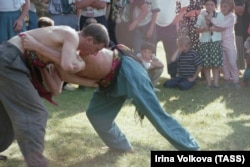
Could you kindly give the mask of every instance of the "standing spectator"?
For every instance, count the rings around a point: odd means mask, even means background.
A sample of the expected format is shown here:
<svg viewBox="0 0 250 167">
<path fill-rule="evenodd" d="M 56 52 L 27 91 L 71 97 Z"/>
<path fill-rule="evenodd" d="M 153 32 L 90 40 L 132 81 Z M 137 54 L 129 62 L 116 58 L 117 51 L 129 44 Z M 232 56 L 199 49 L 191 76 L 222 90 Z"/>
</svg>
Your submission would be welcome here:
<svg viewBox="0 0 250 167">
<path fill-rule="evenodd" d="M 80 10 L 76 10 L 75 3 L 76 0 L 43 0 L 44 3 L 48 3 L 48 11 L 52 20 L 53 20 L 55 25 L 65 25 L 69 26 L 77 31 L 79 30 L 78 18 L 80 14 Z M 63 88 L 66 90 L 72 91 L 75 90 L 75 87 L 69 83 L 65 82 L 64 81 Z"/>
<path fill-rule="evenodd" d="M 29 30 L 37 28 L 37 22 L 38 22 L 36 10 L 35 3 L 34 5 L 35 0 L 31 0 L 30 2 L 30 6 L 28 14 L 28 20 L 27 24 L 29 25 L 26 25 L 26 29 Z"/>
<path fill-rule="evenodd" d="M 55 25 L 65 25 L 69 26 L 77 31 L 79 30 L 78 20 L 78 16 L 80 13 L 80 9 L 78 12 L 76 9 L 75 4 L 75 0 L 43 0 L 44 3 L 48 3 L 48 11 L 51 18 L 54 21 Z"/>
<path fill-rule="evenodd" d="M 244 40 L 243 35 L 244 35 L 243 22 L 243 18 L 242 16 L 244 12 L 245 5 L 244 0 L 234 0 L 235 4 L 235 13 L 237 17 L 237 20 L 234 28 L 235 30 L 236 39 L 237 55 L 237 63 L 239 70 L 241 70 L 245 69 L 245 63 L 244 52 L 244 48 L 243 44 Z"/>
<path fill-rule="evenodd" d="M 196 24 L 197 18 L 199 14 L 201 9 L 203 9 L 203 1 L 205 0 L 190 0 L 190 5 L 187 7 L 186 12 L 183 17 L 181 21 L 180 22 L 178 31 L 180 32 L 177 34 L 185 35 L 189 36 L 189 37 L 191 41 L 191 46 L 194 50 L 198 51 L 199 43 L 199 35 L 200 34 L 196 33 L 194 25 Z"/>
<path fill-rule="evenodd" d="M 230 79 L 231 77 L 233 80 L 234 85 L 235 83 L 235 88 L 240 88 L 239 81 L 239 77 L 237 63 L 237 53 L 235 41 L 235 35 L 234 26 L 236 22 L 236 16 L 234 13 L 234 8 L 235 6 L 234 1 L 230 0 L 221 0 L 221 4 L 220 5 L 221 11 L 224 16 L 224 21 L 217 20 L 214 18 L 211 19 L 211 23 L 212 23 L 214 27 L 209 28 L 212 30 L 214 28 L 216 29 L 218 27 L 222 29 L 222 36 L 223 56 L 223 72 L 224 78 L 226 81 L 225 88 L 229 88 L 231 82 Z"/>
<path fill-rule="evenodd" d="M 30 0 L 0 0 L 0 43 L 7 40 L 21 32 L 26 30 L 24 21 L 26 16 L 27 16 L 30 4 Z"/>
<path fill-rule="evenodd" d="M 129 25 L 132 19 L 132 8 L 129 0 L 111 0 L 111 2 L 109 6 L 108 23 L 108 28 L 111 40 L 116 44 L 123 44 L 130 48 L 132 48 L 133 47 L 132 42 L 133 33 L 129 31 Z"/>
<path fill-rule="evenodd" d="M 249 36 L 248 37 L 244 43 L 244 46 L 246 50 L 247 56 L 246 61 L 247 59 L 246 63 L 247 61 L 247 67 L 244 72 L 243 77 L 243 86 L 248 86 L 250 82 L 250 23 L 249 25 L 248 32 Z"/>
<path fill-rule="evenodd" d="M 174 54 L 177 49 L 176 43 L 177 35 L 177 24 L 181 19 L 186 11 L 187 8 L 189 4 L 189 0 L 179 0 L 180 2 L 181 8 L 178 15 L 177 16 L 176 9 L 177 0 L 157 0 L 160 11 L 157 18 L 156 23 L 156 33 L 157 38 L 156 43 L 161 40 L 163 43 L 164 49 L 168 66 L 168 73 L 171 77 L 172 78 L 176 76 L 177 70 L 177 65 L 176 67 L 174 63 L 172 68 L 171 66 L 172 60 L 171 58 Z"/>
<path fill-rule="evenodd" d="M 191 88 L 196 84 L 196 80 L 198 76 L 198 75 L 202 69 L 202 60 L 199 54 L 192 48 L 191 49 L 192 44 L 191 39 L 187 36 L 180 36 L 177 40 L 177 42 L 180 54 L 177 59 L 178 59 L 178 76 L 169 80 L 164 83 L 164 87 L 169 88 L 176 88 L 176 87 L 182 90 L 187 90 Z"/>
<path fill-rule="evenodd" d="M 162 62 L 156 57 L 154 53 L 155 49 L 155 45 L 149 42 L 144 42 L 141 47 L 141 52 L 137 54 L 137 56 L 141 61 L 142 62 L 144 67 L 147 71 L 154 87 L 155 92 L 156 91 L 160 91 L 156 88 L 156 86 L 161 75 L 163 71 L 164 66 Z"/>
<path fill-rule="evenodd" d="M 244 12 L 242 18 L 243 16 L 242 20 L 243 18 L 243 41 L 247 41 L 245 40 L 247 39 L 249 35 L 247 31 L 248 28 L 250 23 L 250 0 L 245 0 L 245 5 Z"/>
<path fill-rule="evenodd" d="M 108 27 L 108 26 L 106 18 L 106 13 L 107 3 L 110 3 L 110 0 L 78 0 L 76 3 L 76 5 L 77 9 L 81 9 L 80 24 L 80 29 L 82 29 L 84 25 L 87 18 L 94 18 L 96 19 L 98 23 L 103 24 L 107 29 Z"/>
<path fill-rule="evenodd" d="M 157 15 L 160 10 L 157 4 L 157 1 L 153 0 L 137 0 L 135 1 L 131 1 L 131 5 L 133 5 L 133 18 L 129 26 L 129 31 L 134 31 L 133 36 L 133 50 L 135 54 L 139 54 L 143 42 L 148 41 L 152 43 L 155 43 L 156 39 L 156 35 L 155 24 L 157 17 Z"/>
<path fill-rule="evenodd" d="M 203 63 L 205 76 L 207 83 L 207 88 L 211 88 L 211 83 L 212 81 L 210 72 L 212 69 L 214 85 L 215 88 L 219 88 L 219 71 L 222 66 L 223 57 L 222 54 L 222 33 L 220 32 L 214 31 L 211 26 L 211 22 L 210 22 L 205 18 L 208 17 L 212 17 L 217 20 L 218 18 L 218 22 L 223 22 L 224 18 L 223 14 L 219 12 L 216 11 L 217 0 L 205 0 L 204 5 L 206 10 L 202 10 L 200 15 L 198 17 L 197 22 L 195 26 L 198 33 L 200 33 L 200 42 L 199 53 L 203 60 Z"/>
</svg>

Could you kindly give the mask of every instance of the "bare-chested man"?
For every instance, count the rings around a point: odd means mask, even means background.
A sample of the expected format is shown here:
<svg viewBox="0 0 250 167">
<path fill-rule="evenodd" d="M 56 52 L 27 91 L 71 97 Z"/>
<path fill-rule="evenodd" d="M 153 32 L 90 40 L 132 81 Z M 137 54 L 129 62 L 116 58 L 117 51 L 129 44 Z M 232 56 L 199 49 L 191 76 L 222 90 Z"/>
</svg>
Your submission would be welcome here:
<svg viewBox="0 0 250 167">
<path fill-rule="evenodd" d="M 151 81 L 142 65 L 135 60 L 129 49 L 122 45 L 118 45 L 114 51 L 103 49 L 96 55 L 81 56 L 86 64 L 84 69 L 75 74 L 84 78 L 88 78 L 98 80 L 99 88 L 94 93 L 87 109 L 87 116 L 93 126 L 100 137 L 109 148 L 121 151 L 132 151 L 133 149 L 131 145 L 114 121 L 123 104 L 127 98 L 130 98 L 137 109 L 139 111 L 149 119 L 149 120 L 162 136 L 166 138 L 177 150 L 198 150 L 199 146 L 193 137 L 173 118 L 162 108 L 153 89 Z M 65 79 L 69 76 L 66 72 L 61 73 L 61 77 Z M 30 48 L 36 48 L 36 41 L 29 43 L 31 44 Z M 73 82 L 68 78 L 68 82 Z"/>
<path fill-rule="evenodd" d="M 96 86 L 96 81 L 76 76 L 72 73 L 76 73 L 86 68 L 86 62 L 78 55 L 83 55 L 94 54 L 104 47 L 108 45 L 109 39 L 106 28 L 100 24 L 91 24 L 82 31 L 78 32 L 66 26 L 59 26 L 49 27 L 28 31 L 23 34 L 14 37 L 0 45 L 0 153 L 8 148 L 15 138 L 17 141 L 28 167 L 47 167 L 47 161 L 43 155 L 45 130 L 47 119 L 47 111 L 38 93 L 49 93 L 44 91 L 48 90 L 53 93 L 57 91 L 55 83 L 52 76 L 43 77 L 46 73 L 48 64 L 52 64 L 61 68 L 66 73 L 71 74 L 70 79 L 82 85 L 91 86 Z M 30 38 L 40 42 L 35 48 L 29 48 L 29 50 L 35 50 L 36 52 L 24 50 L 30 45 L 25 41 L 29 41 Z M 46 88 L 45 87 L 41 82 L 45 82 Z M 54 71 L 56 75 L 58 71 Z"/>
</svg>

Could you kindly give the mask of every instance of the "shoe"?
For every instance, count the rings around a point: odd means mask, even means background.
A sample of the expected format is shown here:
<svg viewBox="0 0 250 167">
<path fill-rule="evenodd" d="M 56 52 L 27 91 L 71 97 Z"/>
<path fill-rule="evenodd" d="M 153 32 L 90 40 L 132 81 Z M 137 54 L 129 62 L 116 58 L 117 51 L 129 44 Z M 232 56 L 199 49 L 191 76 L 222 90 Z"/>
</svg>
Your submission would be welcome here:
<svg viewBox="0 0 250 167">
<path fill-rule="evenodd" d="M 0 155 L 0 160 L 5 161 L 7 160 L 7 156 Z"/>
<path fill-rule="evenodd" d="M 154 88 L 154 92 L 160 92 L 160 89 L 156 88 Z"/>
<path fill-rule="evenodd" d="M 65 89 L 63 90 L 74 91 L 76 88 L 75 87 L 69 84 L 66 84 L 63 88 Z"/>
</svg>

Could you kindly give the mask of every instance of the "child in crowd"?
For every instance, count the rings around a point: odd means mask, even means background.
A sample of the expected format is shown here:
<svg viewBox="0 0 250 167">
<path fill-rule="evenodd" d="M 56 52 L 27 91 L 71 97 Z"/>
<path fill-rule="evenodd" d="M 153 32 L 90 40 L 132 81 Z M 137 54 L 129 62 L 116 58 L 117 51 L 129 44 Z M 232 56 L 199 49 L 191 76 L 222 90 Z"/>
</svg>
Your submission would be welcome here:
<svg viewBox="0 0 250 167">
<path fill-rule="evenodd" d="M 200 12 L 202 13 L 199 15 L 195 26 L 196 28 L 197 33 L 200 33 L 200 46 L 198 51 L 203 60 L 204 72 L 207 84 L 206 88 L 210 88 L 212 86 L 211 84 L 212 80 L 210 72 L 212 69 L 213 76 L 214 88 L 219 88 L 219 72 L 222 65 L 223 58 L 222 53 L 222 33 L 220 32 L 214 31 L 214 30 L 210 28 L 212 27 L 211 22 L 208 22 L 202 12 L 206 12 L 206 15 L 209 15 L 220 22 L 224 22 L 224 17 L 222 13 L 220 13 L 216 12 L 216 8 L 217 2 L 216 0 L 205 0 L 204 2 L 205 10 Z"/>
<path fill-rule="evenodd" d="M 234 12 L 235 5 L 233 0 L 221 0 L 220 9 L 221 7 L 221 12 L 224 16 L 224 20 L 222 21 L 221 21 L 210 16 L 209 15 L 205 16 L 208 21 L 211 21 L 212 25 L 210 28 L 211 31 L 222 31 L 222 37 L 223 57 L 223 73 L 225 81 L 225 88 L 229 88 L 231 83 L 230 78 L 232 78 L 234 84 L 236 89 L 240 88 L 239 80 L 239 76 L 237 64 L 237 51 L 236 47 L 235 38 L 234 26 L 236 22 L 236 16 Z"/>
<path fill-rule="evenodd" d="M 38 20 L 37 24 L 38 28 L 52 26 L 54 26 L 54 21 L 51 19 L 47 17 L 40 17 Z"/>
<path fill-rule="evenodd" d="M 244 46 L 246 49 L 246 51 L 248 55 L 246 59 L 247 61 L 247 67 L 244 72 L 243 77 L 243 86 L 247 86 L 249 84 L 250 78 L 250 26 L 249 24 L 248 32 L 249 36 L 245 42 L 244 41 Z"/>
<path fill-rule="evenodd" d="M 178 72 L 177 77 L 171 79 L 165 82 L 163 86 L 167 88 L 176 88 L 176 87 L 182 90 L 187 90 L 191 88 L 195 85 L 196 81 L 197 78 L 202 69 L 202 65 L 203 65 L 202 59 L 199 55 L 191 46 L 192 45 L 191 40 L 188 36 L 180 36 L 177 40 L 178 49 L 180 53 L 179 57 L 177 58 L 178 60 L 178 66 L 177 70 Z"/>
<path fill-rule="evenodd" d="M 156 57 L 154 53 L 155 49 L 155 45 L 149 42 L 144 42 L 141 47 L 141 53 L 139 53 L 138 52 L 137 57 L 142 61 L 143 65 L 148 72 L 149 75 L 151 80 L 154 87 L 156 87 L 158 81 L 163 71 L 164 66 L 162 62 Z M 156 88 L 154 88 L 155 91 L 160 91 Z"/>
</svg>

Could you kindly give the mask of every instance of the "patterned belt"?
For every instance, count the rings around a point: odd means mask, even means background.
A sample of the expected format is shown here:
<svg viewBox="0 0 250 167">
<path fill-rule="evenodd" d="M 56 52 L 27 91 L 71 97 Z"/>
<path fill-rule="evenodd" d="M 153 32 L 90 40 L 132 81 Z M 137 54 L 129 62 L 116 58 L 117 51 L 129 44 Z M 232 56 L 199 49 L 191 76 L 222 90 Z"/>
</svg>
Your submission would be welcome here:
<svg viewBox="0 0 250 167">
<path fill-rule="evenodd" d="M 112 64 L 112 66 L 109 74 L 108 74 L 103 78 L 99 81 L 97 83 L 99 86 L 100 87 L 106 88 L 111 85 L 112 81 L 116 78 L 120 65 L 121 60 L 119 59 L 121 59 L 118 54 L 119 53 L 115 54 L 114 53 Z"/>
</svg>

